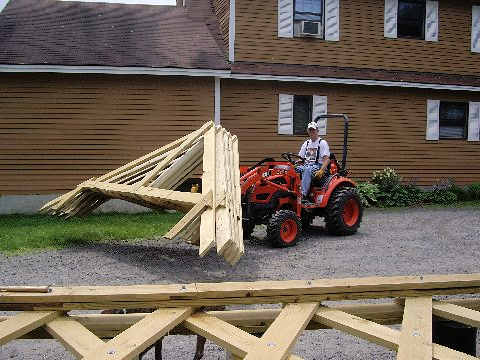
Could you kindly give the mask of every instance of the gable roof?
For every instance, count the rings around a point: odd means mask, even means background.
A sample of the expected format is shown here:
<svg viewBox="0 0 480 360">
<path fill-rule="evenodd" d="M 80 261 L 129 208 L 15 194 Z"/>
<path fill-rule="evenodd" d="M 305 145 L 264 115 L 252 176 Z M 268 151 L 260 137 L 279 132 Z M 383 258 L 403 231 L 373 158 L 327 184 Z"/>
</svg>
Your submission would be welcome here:
<svg viewBox="0 0 480 360">
<path fill-rule="evenodd" d="M 91 66 L 173 68 L 227 70 L 229 66 L 225 58 L 221 36 L 208 0 L 192 1 L 192 7 L 183 7 L 152 5 L 138 5 L 46 0 L 11 0 L 0 14 L 0 64 L 13 65 L 44 65 Z"/>
</svg>

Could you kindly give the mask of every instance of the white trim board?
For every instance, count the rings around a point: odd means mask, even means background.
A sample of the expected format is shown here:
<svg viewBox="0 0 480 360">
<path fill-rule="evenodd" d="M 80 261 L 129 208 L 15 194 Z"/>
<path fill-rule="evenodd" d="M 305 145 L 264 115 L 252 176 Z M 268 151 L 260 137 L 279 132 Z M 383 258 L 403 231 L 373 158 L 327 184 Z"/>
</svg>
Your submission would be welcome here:
<svg viewBox="0 0 480 360">
<path fill-rule="evenodd" d="M 139 74 L 155 75 L 186 76 L 220 76 L 220 77 L 231 74 L 229 70 L 194 69 L 176 68 L 161 68 L 139 67 L 119 67 L 97 66 L 68 66 L 46 65 L 0 65 L 0 72 L 43 72 L 66 73 L 91 73 L 114 74 Z"/>
<path fill-rule="evenodd" d="M 33 72 L 72 73 L 86 73 L 138 75 L 179 76 L 194 76 L 213 77 L 246 80 L 281 81 L 288 82 L 307 82 L 335 84 L 376 86 L 394 87 L 415 88 L 441 90 L 461 91 L 480 92 L 480 87 L 470 86 L 434 84 L 410 82 L 371 80 L 347 79 L 320 77 L 286 76 L 268 75 L 233 74 L 228 70 L 194 69 L 172 68 L 127 67 L 85 66 L 68 66 L 46 65 L 4 65 L 0 64 L 0 72 Z"/>
<path fill-rule="evenodd" d="M 8 4 L 9 0 L 0 0 L 0 14 L 6 6 Z"/>
<path fill-rule="evenodd" d="M 273 75 L 262 75 L 240 74 L 231 74 L 230 78 L 234 79 L 253 80 L 278 81 L 293 82 L 310 82 L 336 84 L 359 85 L 395 87 L 418 88 L 427 89 L 444 90 L 467 91 L 480 92 L 480 87 L 471 86 L 453 85 L 433 84 L 409 82 L 395 81 L 367 80 L 334 78 L 318 77 L 281 76 Z"/>
</svg>

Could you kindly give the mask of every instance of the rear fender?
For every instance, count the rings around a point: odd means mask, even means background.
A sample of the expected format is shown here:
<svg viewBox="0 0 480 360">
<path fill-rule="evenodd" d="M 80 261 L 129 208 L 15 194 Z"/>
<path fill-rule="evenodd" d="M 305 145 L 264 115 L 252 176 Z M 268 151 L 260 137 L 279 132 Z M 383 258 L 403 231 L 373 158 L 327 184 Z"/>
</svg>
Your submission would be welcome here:
<svg viewBox="0 0 480 360">
<path fill-rule="evenodd" d="M 326 207 L 333 191 L 339 187 L 356 187 L 356 183 L 350 179 L 345 177 L 337 177 L 331 181 L 325 194 L 322 201 L 319 206 L 320 207 Z"/>
</svg>

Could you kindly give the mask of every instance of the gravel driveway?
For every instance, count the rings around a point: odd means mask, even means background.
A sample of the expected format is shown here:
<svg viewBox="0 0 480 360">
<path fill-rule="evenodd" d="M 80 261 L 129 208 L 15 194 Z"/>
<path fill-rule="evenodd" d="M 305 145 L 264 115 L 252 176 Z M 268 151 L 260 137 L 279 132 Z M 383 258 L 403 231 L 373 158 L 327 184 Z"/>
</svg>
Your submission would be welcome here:
<svg viewBox="0 0 480 360">
<path fill-rule="evenodd" d="M 272 249 L 259 238 L 246 241 L 246 254 L 234 268 L 230 267 L 212 252 L 204 258 L 197 257 L 197 248 L 181 242 L 150 241 L 132 244 L 124 243 L 97 244 L 90 246 L 11 257 L 0 256 L 1 283 L 8 285 L 121 285 L 141 283 L 177 283 L 330 278 L 431 274 L 480 273 L 480 209 L 435 209 L 369 210 L 365 212 L 364 219 L 358 234 L 348 237 L 331 237 L 322 232 L 306 233 L 296 247 L 284 249 Z M 308 331 L 300 337 L 294 352 L 305 359 L 395 359 L 394 353 L 383 348 L 333 330 Z M 74 359 L 56 341 L 24 341 L 12 342 L 0 348 L 0 359 Z M 192 359 L 196 338 L 189 336 L 175 337 L 170 335 L 164 342 L 164 359 Z M 205 360 L 226 358 L 223 350 L 207 340 Z M 257 227 L 255 233 L 260 238 L 264 229 Z M 151 353 L 147 359 L 154 359 Z"/>
</svg>

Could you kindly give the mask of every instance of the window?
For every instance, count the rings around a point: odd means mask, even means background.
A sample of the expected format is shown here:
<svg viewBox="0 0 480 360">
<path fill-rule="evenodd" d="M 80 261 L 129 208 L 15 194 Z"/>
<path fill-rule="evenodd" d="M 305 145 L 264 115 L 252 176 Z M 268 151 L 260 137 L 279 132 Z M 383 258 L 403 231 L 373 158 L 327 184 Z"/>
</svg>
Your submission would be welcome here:
<svg viewBox="0 0 480 360">
<path fill-rule="evenodd" d="M 294 36 L 303 36 L 307 35 L 320 37 L 323 38 L 324 34 L 324 0 L 294 0 Z"/>
<path fill-rule="evenodd" d="M 469 108 L 468 103 L 456 102 L 449 102 L 441 101 L 439 109 L 439 135 L 440 139 L 466 139 L 468 132 L 468 110 Z"/>
<path fill-rule="evenodd" d="M 340 41 L 340 0 L 278 0 L 278 37 L 282 38 L 305 37 L 321 38 L 327 41 Z"/>
<path fill-rule="evenodd" d="M 432 42 L 439 41 L 439 0 L 385 0 L 384 36 L 388 38 L 396 38 L 419 39 Z"/>
<path fill-rule="evenodd" d="M 426 6 L 425 1 L 419 0 L 398 0 L 398 13 L 397 34 L 399 38 L 404 38 L 425 39 L 425 28 Z"/>
<path fill-rule="evenodd" d="M 313 121 L 323 114 L 327 114 L 327 96 L 323 95 L 302 95 L 284 94 L 280 93 L 278 96 L 278 126 L 277 133 L 281 135 L 306 135 L 306 127 L 309 122 Z M 327 129 L 327 119 L 324 118 L 317 121 L 320 135 L 326 135 Z"/>
<path fill-rule="evenodd" d="M 313 100 L 312 96 L 307 96 L 295 95 L 293 103 L 293 135 L 302 135 L 307 134 L 306 128 L 308 123 L 312 120 L 312 114 Z"/>
</svg>

